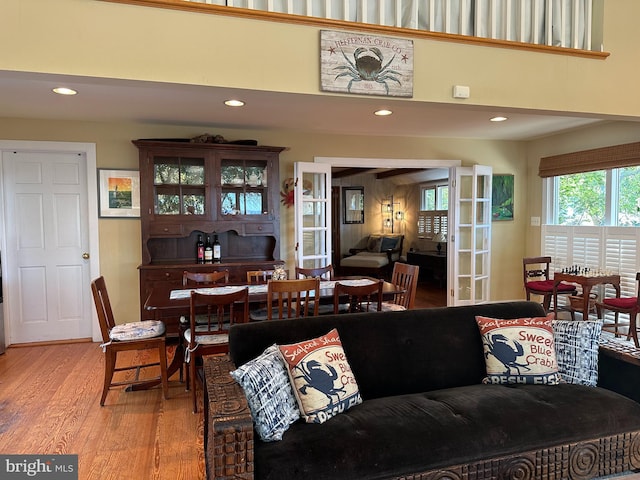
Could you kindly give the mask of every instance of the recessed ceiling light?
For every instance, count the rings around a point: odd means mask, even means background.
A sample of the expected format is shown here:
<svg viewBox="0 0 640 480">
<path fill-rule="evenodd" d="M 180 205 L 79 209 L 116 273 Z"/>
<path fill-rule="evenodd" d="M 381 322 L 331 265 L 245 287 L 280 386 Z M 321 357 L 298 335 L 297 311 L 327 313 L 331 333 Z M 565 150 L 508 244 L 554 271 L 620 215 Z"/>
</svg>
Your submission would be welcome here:
<svg viewBox="0 0 640 480">
<path fill-rule="evenodd" d="M 502 116 L 498 116 L 491 118 L 490 121 L 495 122 L 502 122 L 507 120 L 509 118 Z"/>
<path fill-rule="evenodd" d="M 65 87 L 57 87 L 53 89 L 54 93 L 62 95 L 76 95 L 78 92 L 75 90 Z"/>
<path fill-rule="evenodd" d="M 380 116 L 387 116 L 392 114 L 393 112 L 390 110 L 385 109 L 381 109 L 374 112 L 375 115 Z"/>
<path fill-rule="evenodd" d="M 239 100 L 232 99 L 224 101 L 225 105 L 232 107 L 240 107 L 245 105 L 245 103 L 244 102 L 240 100 Z"/>
</svg>

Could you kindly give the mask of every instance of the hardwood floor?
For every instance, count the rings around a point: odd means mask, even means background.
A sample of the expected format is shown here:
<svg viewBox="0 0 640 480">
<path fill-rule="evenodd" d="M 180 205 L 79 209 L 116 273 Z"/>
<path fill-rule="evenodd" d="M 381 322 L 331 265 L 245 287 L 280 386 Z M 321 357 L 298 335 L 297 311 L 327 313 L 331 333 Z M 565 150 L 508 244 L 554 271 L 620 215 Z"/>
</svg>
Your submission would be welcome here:
<svg viewBox="0 0 640 480">
<path fill-rule="evenodd" d="M 424 308 L 441 307 L 447 305 L 447 288 L 439 288 L 435 283 L 423 281 L 418 283 L 414 305 L 415 308 Z"/>
<path fill-rule="evenodd" d="M 140 392 L 125 392 L 122 387 L 110 390 L 104 407 L 99 406 L 104 370 L 104 356 L 97 343 L 78 343 L 61 345 L 8 348 L 5 354 L 0 356 L 0 452 L 7 454 L 78 454 L 80 479 L 180 479 L 191 480 L 204 479 L 203 426 L 202 408 L 198 414 L 192 414 L 191 397 L 175 375 L 169 382 L 169 399 L 164 401 L 160 387 Z M 157 374 L 151 369 L 149 376 Z"/>
<path fill-rule="evenodd" d="M 132 478 L 141 479 L 174 479 L 196 480 L 205 478 L 202 404 L 198 414 L 193 414 L 189 394 L 176 375 L 169 381 L 169 399 L 164 401 L 160 388 L 139 392 L 125 392 L 123 388 L 110 389 L 104 408 L 99 406 L 104 370 L 104 355 L 97 343 L 74 343 L 59 345 L 10 347 L 0 358 L 0 452 L 7 454 L 78 454 L 80 479 L 96 480 Z M 446 290 L 424 282 L 418 284 L 415 305 L 417 309 L 446 305 Z M 133 355 L 152 356 L 153 352 L 138 353 L 125 352 L 124 361 L 133 360 Z M 157 373 L 151 370 L 146 375 L 152 376 Z"/>
</svg>

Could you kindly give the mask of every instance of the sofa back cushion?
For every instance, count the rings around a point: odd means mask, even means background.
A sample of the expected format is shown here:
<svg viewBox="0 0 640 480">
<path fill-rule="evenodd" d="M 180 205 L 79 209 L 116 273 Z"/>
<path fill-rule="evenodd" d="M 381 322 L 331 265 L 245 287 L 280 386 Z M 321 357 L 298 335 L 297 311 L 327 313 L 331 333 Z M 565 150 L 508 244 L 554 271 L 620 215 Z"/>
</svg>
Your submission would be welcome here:
<svg viewBox="0 0 640 480">
<path fill-rule="evenodd" d="M 288 344 L 321 336 L 336 327 L 340 336 L 344 350 L 364 400 L 402 394 L 406 394 L 481 383 L 486 374 L 482 343 L 475 316 L 480 315 L 496 318 L 512 318 L 541 316 L 545 313 L 539 304 L 532 302 L 506 302 L 473 306 L 449 307 L 391 312 L 335 315 L 286 320 L 279 320 L 233 325 L 229 337 L 230 358 L 239 366 L 256 357 L 272 344 Z"/>
</svg>

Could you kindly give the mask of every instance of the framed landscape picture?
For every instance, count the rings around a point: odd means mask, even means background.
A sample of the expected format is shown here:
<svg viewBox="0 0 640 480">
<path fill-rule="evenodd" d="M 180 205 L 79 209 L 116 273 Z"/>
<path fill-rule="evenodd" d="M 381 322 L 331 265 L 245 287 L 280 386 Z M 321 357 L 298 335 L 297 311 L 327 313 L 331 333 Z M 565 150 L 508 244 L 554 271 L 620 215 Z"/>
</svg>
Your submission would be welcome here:
<svg viewBox="0 0 640 480">
<path fill-rule="evenodd" d="M 492 220 L 497 221 L 514 220 L 514 175 L 494 175 L 492 181 Z"/>
<path fill-rule="evenodd" d="M 139 171 L 135 170 L 120 170 L 98 169 L 98 176 L 99 198 L 99 217 L 118 218 L 116 217 L 129 218 L 140 217 L 140 192 Z"/>
</svg>

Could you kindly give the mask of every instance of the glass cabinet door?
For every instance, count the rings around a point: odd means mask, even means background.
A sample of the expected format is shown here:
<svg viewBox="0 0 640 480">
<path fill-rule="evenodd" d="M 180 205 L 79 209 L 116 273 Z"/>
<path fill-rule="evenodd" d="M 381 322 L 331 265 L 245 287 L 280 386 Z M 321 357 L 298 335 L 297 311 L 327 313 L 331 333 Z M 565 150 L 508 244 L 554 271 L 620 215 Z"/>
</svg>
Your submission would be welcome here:
<svg viewBox="0 0 640 480">
<path fill-rule="evenodd" d="M 176 156 L 157 156 L 153 158 L 154 192 L 154 214 L 159 215 L 203 215 L 207 214 L 204 158 Z"/>
<path fill-rule="evenodd" d="M 238 215 L 268 215 L 270 210 L 268 195 L 267 160 L 254 159 L 221 159 L 220 169 L 221 195 L 220 201 L 221 216 L 230 217 Z"/>
</svg>

